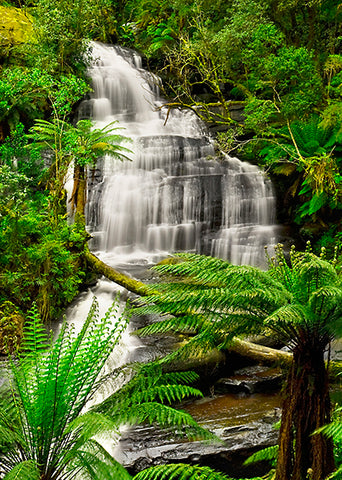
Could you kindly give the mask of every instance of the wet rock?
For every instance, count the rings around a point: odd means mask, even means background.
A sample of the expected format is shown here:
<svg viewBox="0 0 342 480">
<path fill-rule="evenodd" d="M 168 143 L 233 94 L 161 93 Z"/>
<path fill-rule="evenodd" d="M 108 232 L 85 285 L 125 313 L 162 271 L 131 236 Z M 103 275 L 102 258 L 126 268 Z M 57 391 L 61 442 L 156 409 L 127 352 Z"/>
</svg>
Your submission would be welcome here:
<svg viewBox="0 0 342 480">
<path fill-rule="evenodd" d="M 243 404 L 241 405 L 242 413 L 237 421 L 241 423 L 229 425 L 225 428 L 215 420 L 215 428 L 213 428 L 209 417 L 199 422 L 215 433 L 223 441 L 215 443 L 210 443 L 199 441 L 190 442 L 176 437 L 173 431 L 166 432 L 150 426 L 136 427 L 125 434 L 120 441 L 121 452 L 117 458 L 133 475 L 149 466 L 170 463 L 185 463 L 210 466 L 236 478 L 261 475 L 268 471 L 269 466 L 265 464 L 257 464 L 247 467 L 243 465 L 244 460 L 250 455 L 259 449 L 276 444 L 278 437 L 278 432 L 274 427 L 274 423 L 280 419 L 280 410 L 277 406 L 271 409 L 263 408 L 262 397 L 254 396 L 258 406 L 258 413 L 250 418 L 245 416 Z M 201 406 L 210 414 L 212 400 L 207 399 L 197 402 Z M 235 404 L 243 403 L 236 396 L 230 400 L 232 404 L 231 414 L 236 416 Z M 217 410 L 217 403 L 214 398 L 213 410 Z"/>
<path fill-rule="evenodd" d="M 231 393 L 245 395 L 249 395 L 261 392 L 266 393 L 270 393 L 280 390 L 284 377 L 283 372 L 278 368 L 269 368 L 258 365 L 257 366 L 245 368 L 237 371 L 231 376 L 226 378 L 222 378 L 217 381 L 214 386 L 214 391 L 217 393 Z"/>
</svg>

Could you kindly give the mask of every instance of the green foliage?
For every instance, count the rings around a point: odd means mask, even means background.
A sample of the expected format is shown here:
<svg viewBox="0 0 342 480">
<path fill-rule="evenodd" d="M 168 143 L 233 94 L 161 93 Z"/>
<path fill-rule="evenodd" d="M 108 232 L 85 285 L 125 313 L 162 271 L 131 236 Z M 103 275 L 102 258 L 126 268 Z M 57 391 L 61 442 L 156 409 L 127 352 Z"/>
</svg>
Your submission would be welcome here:
<svg viewBox="0 0 342 480">
<path fill-rule="evenodd" d="M 80 418 L 81 411 L 99 384 L 98 377 L 106 359 L 117 344 L 127 321 L 122 318 L 112 324 L 112 318 L 115 314 L 115 307 L 111 308 L 103 319 L 99 320 L 96 303 L 94 303 L 81 331 L 76 336 L 72 328 L 64 324 L 58 337 L 52 346 L 46 349 L 47 334 L 37 315 L 37 311 L 32 311 L 31 320 L 25 324 L 23 344 L 26 355 L 19 354 L 16 361 L 10 361 L 12 390 L 11 402 L 6 409 L 2 406 L 0 419 L 2 434 L 2 445 L 8 448 L 0 457 L 0 468 L 3 475 L 23 467 L 22 461 L 31 468 L 33 464 L 39 473 L 39 478 L 68 478 L 71 472 L 83 470 L 87 473 L 101 471 L 102 462 L 108 461 L 108 457 L 103 459 L 95 454 L 97 442 L 92 437 L 104 427 L 99 415 L 92 419 L 89 414 L 82 425 Z M 107 421 L 107 431 L 115 431 L 117 427 Z M 91 472 L 87 471 L 90 458 L 92 462 Z M 116 461 L 110 459 L 114 469 Z M 72 424 L 79 418 L 77 425 Z"/>
<path fill-rule="evenodd" d="M 32 139 L 34 147 L 38 146 L 53 153 L 47 185 L 51 195 L 51 208 L 57 216 L 65 208 L 64 199 L 64 188 L 65 178 L 70 164 L 74 162 L 74 185 L 71 200 L 72 208 L 80 208 L 80 213 L 84 216 L 84 203 L 85 195 L 81 194 L 83 200 L 79 199 L 80 184 L 83 188 L 86 177 L 85 166 L 89 165 L 94 167 L 99 156 L 108 154 L 117 159 L 127 159 L 126 153 L 131 151 L 119 143 L 130 140 L 116 132 L 121 128 L 115 126 L 116 122 L 111 123 L 100 129 L 93 128 L 91 120 L 81 120 L 74 126 L 57 116 L 52 121 L 38 120 L 30 130 L 28 137 Z"/>
<path fill-rule="evenodd" d="M 291 176 L 295 180 L 288 188 L 288 193 L 294 197 L 299 197 L 299 204 L 296 209 L 296 222 L 301 223 L 306 220 L 319 218 L 321 212 L 326 212 L 327 206 L 331 211 L 341 208 L 341 186 L 340 161 L 339 157 L 341 148 L 336 128 L 325 127 L 318 117 L 312 117 L 306 121 L 296 121 L 279 130 L 282 136 L 277 142 L 273 137 L 266 141 L 266 146 L 260 151 L 260 155 L 264 157 L 267 164 L 275 174 L 281 174 Z"/>
<path fill-rule="evenodd" d="M 170 479 L 179 480 L 229 480 L 228 476 L 215 471 L 208 467 L 193 466 L 181 463 L 179 464 L 173 464 L 156 466 L 143 471 L 134 476 L 133 480 L 166 480 Z"/>
<path fill-rule="evenodd" d="M 112 122 L 104 127 L 99 129 L 94 129 L 92 121 L 88 120 L 79 120 L 75 126 L 57 117 L 51 121 L 41 120 L 36 120 L 35 125 L 30 129 L 31 134 L 27 137 L 34 139 L 35 144 L 44 149 L 48 149 L 54 152 L 56 160 L 61 164 L 69 165 L 72 160 L 83 166 L 89 164 L 94 166 L 98 157 L 105 154 L 109 154 L 116 158 L 120 159 L 127 158 L 125 154 L 131 152 L 127 148 L 120 145 L 121 142 L 130 140 L 128 138 L 116 133 L 121 127 L 114 126 L 117 122 Z"/>
<path fill-rule="evenodd" d="M 279 447 L 280 446 L 276 445 L 274 446 L 268 447 L 259 451 L 258 451 L 250 456 L 244 463 L 244 465 L 249 465 L 258 462 L 262 461 L 266 461 L 270 462 L 271 466 L 274 467 L 276 466 L 277 457 L 278 455 Z"/>
<path fill-rule="evenodd" d="M 61 115 L 70 114 L 72 110 L 72 106 L 84 96 L 89 91 L 89 87 L 85 81 L 72 74 L 60 76 L 60 78 L 53 77 L 45 68 L 31 68 L 20 66 L 8 67 L 0 70 L 0 122 L 6 122 L 12 130 L 20 121 L 26 125 L 32 123 L 34 118 L 40 118 L 46 110 L 50 109 L 52 103 Z"/>
<path fill-rule="evenodd" d="M 129 370 L 133 378 L 101 405 L 92 408 L 84 413 L 85 406 L 105 379 L 101 373 L 104 364 L 118 343 L 127 323 L 127 315 L 117 318 L 117 305 L 113 305 L 102 319 L 98 319 L 98 307 L 95 300 L 80 332 L 76 334 L 73 326 L 64 323 L 56 340 L 51 344 L 46 331 L 40 320 L 36 308 L 31 311 L 29 320 L 25 325 L 22 352 L 17 354 L 17 359 L 9 359 L 10 374 L 9 381 L 10 387 L 1 395 L 0 422 L 0 472 L 6 479 L 25 472 L 26 478 L 65 479 L 73 477 L 77 472 L 83 478 L 107 480 L 116 478 L 129 479 L 129 475 L 94 438 L 100 434 L 116 439 L 121 424 L 149 421 L 179 428 L 186 425 L 189 437 L 195 435 L 213 439 L 211 434 L 198 426 L 188 415 L 163 405 L 161 401 L 167 399 L 172 400 L 200 394 L 198 390 L 179 384 L 195 378 L 193 374 L 162 374 L 160 369 L 155 366 L 136 367 L 135 371 L 126 367 L 110 374 L 114 379 Z"/>
<path fill-rule="evenodd" d="M 275 261 L 271 261 L 269 270 L 264 272 L 255 267 L 245 266 L 234 266 L 223 260 L 198 255 L 188 254 L 178 255 L 185 261 L 172 265 L 162 265 L 154 267 L 160 273 L 170 275 L 178 282 L 168 282 L 151 286 L 151 296 L 140 301 L 145 305 L 136 311 L 142 313 L 169 313 L 175 316 L 154 323 L 140 330 L 140 334 L 152 334 L 169 331 L 191 332 L 196 335 L 184 349 L 188 351 L 197 348 L 206 348 L 210 345 L 225 348 L 231 336 L 245 333 L 255 333 L 266 329 L 276 334 L 286 343 L 290 341 L 293 347 L 301 341 L 302 335 L 320 335 L 327 343 L 334 332 L 339 335 L 338 323 L 342 313 L 340 302 L 342 292 L 339 278 L 333 266 L 308 251 L 301 254 L 291 251 L 291 265 L 287 266 L 282 250 L 278 247 Z"/>
<path fill-rule="evenodd" d="M 76 226 L 67 225 L 66 218 L 58 218 L 58 229 L 48 211 L 48 199 L 42 196 L 31 201 L 24 192 L 14 190 L 15 194 L 12 200 L 7 189 L 0 218 L 0 272 L 0 299 L 9 299 L 25 311 L 34 300 L 36 300 L 43 318 L 47 319 L 60 314 L 62 308 L 71 301 L 77 293 L 79 285 L 83 278 L 83 272 L 79 267 L 79 257 L 86 239 L 86 232 L 78 231 Z"/>
<path fill-rule="evenodd" d="M 23 203 L 26 197 L 26 189 L 29 182 L 28 178 L 24 175 L 13 171 L 9 165 L 0 165 L 0 172 L 0 218 L 7 214 L 11 215 L 13 217 L 19 215 Z"/>
<path fill-rule="evenodd" d="M 8 172 L 11 172 L 12 176 L 18 175 L 23 186 L 27 186 L 30 188 L 36 188 L 37 183 L 41 180 L 44 173 L 43 161 L 40 154 L 39 149 L 32 145 L 30 149 L 27 148 L 28 140 L 24 133 L 24 125 L 19 123 L 16 127 L 0 146 L 0 163 L 2 167 L 8 166 Z M 5 185 L 10 186 L 11 181 L 5 173 L 6 167 L 4 170 L 2 178 Z M 16 185 L 16 189 L 19 193 L 21 191 L 20 185 Z"/>
<path fill-rule="evenodd" d="M 160 363 L 153 363 L 138 367 L 137 374 L 119 390 L 110 396 L 98 406 L 93 407 L 95 411 L 108 415 L 115 421 L 127 424 L 147 423 L 156 423 L 165 428 L 176 437 L 185 435 L 191 440 L 201 439 L 212 440 L 218 440 L 213 434 L 202 428 L 194 421 L 190 415 L 182 411 L 173 409 L 169 404 L 178 403 L 189 397 L 202 396 L 198 390 L 185 384 L 199 379 L 193 372 L 177 373 L 163 373 Z M 132 367 L 128 366 L 118 372 L 118 375 L 130 374 Z"/>
<path fill-rule="evenodd" d="M 337 406 L 333 411 L 332 422 L 329 424 L 324 426 L 316 431 L 316 434 L 321 433 L 327 437 L 332 438 L 334 445 L 334 451 L 336 463 L 336 470 L 330 477 L 329 475 L 329 480 L 340 480 L 342 473 L 342 432 L 341 411 L 341 407 Z"/>
<path fill-rule="evenodd" d="M 1 57 L 6 57 L 14 46 L 23 43 L 28 42 L 32 37 L 33 32 L 32 25 L 32 18 L 27 12 L 23 12 L 19 9 L 13 8 L 6 6 L 0 6 L 1 28 L 0 39 L 1 53 Z"/>
<path fill-rule="evenodd" d="M 116 22 L 114 6 L 110 0 L 96 0 L 37 0 L 34 12 L 34 25 L 37 41 L 35 48 L 39 64 L 52 72 L 77 72 L 82 74 L 87 63 L 89 50 L 87 39 L 95 39 L 103 41 L 107 41 L 116 36 Z"/>
<path fill-rule="evenodd" d="M 65 130 L 67 147 L 77 163 L 84 166 L 88 164 L 95 166 L 97 159 L 105 154 L 110 155 L 116 159 L 123 160 L 129 158 L 125 155 L 132 152 L 119 144 L 131 140 L 117 133 L 121 128 L 116 126 L 117 121 L 112 122 L 102 128 L 93 129 L 93 123 L 89 120 L 79 120 L 74 128 L 69 125 Z M 35 125 L 35 131 L 39 131 L 39 125 Z"/>
<path fill-rule="evenodd" d="M 21 342 L 24 320 L 22 313 L 18 310 L 14 304 L 8 301 L 4 301 L 4 302 L 0 304 L 0 351 L 3 355 L 18 348 Z"/>
</svg>

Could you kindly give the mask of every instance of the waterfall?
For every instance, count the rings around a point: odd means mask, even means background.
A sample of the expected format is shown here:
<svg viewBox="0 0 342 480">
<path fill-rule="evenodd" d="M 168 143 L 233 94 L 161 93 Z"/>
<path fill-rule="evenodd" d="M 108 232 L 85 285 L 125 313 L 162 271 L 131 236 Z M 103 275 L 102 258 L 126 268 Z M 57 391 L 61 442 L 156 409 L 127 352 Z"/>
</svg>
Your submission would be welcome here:
<svg viewBox="0 0 342 480">
<path fill-rule="evenodd" d="M 87 227 L 92 236 L 91 248 L 107 264 L 120 267 L 138 277 L 139 269 L 177 251 L 190 251 L 214 255 L 238 264 L 244 263 L 262 265 L 264 261 L 264 244 L 275 244 L 275 230 L 274 221 L 275 201 L 270 182 L 257 167 L 228 156 L 217 159 L 212 141 L 204 125 L 193 112 L 176 110 L 168 112 L 161 108 L 163 102 L 159 95 L 158 79 L 142 69 L 140 56 L 126 49 L 97 44 L 93 45 L 94 62 L 90 70 L 94 91 L 90 98 L 82 102 L 79 111 L 79 118 L 92 118 L 99 129 L 114 121 L 124 129 L 119 132 L 133 141 L 122 144 L 132 151 L 129 161 L 121 162 L 109 156 L 99 159 L 97 167 L 88 178 Z M 102 313 L 119 293 L 124 296 L 124 290 L 103 277 L 88 292 L 84 292 L 68 309 L 67 317 L 70 322 L 82 322 L 94 295 L 98 298 Z M 110 370 L 124 362 L 151 360 L 162 355 L 164 346 L 159 341 L 147 346 L 139 339 L 125 332 L 122 341 L 122 349 L 114 353 L 106 367 Z M 118 387 L 106 382 L 93 401 L 97 404 Z M 113 440 L 104 444 L 106 449 L 120 459 L 120 454 Z"/>
<path fill-rule="evenodd" d="M 87 217 L 88 227 L 93 237 L 92 247 L 110 263 L 133 263 L 154 261 L 170 253 L 178 251 L 191 251 L 214 255 L 238 264 L 244 263 L 262 265 L 264 257 L 263 245 L 275 243 L 274 211 L 275 200 L 270 182 L 257 167 L 234 158 L 216 159 L 213 144 L 204 126 L 193 112 L 176 110 L 169 112 L 162 108 L 162 100 L 159 96 L 158 79 L 141 68 L 141 58 L 135 53 L 124 48 L 101 45 L 96 43 L 93 47 L 94 64 L 90 70 L 94 91 L 90 99 L 83 102 L 80 108 L 80 118 L 91 117 L 95 122 L 96 127 L 102 127 L 115 120 L 123 130 L 119 132 L 133 140 L 125 146 L 131 149 L 130 160 L 121 162 L 108 156 L 100 160 L 96 171 L 90 180 Z"/>
</svg>

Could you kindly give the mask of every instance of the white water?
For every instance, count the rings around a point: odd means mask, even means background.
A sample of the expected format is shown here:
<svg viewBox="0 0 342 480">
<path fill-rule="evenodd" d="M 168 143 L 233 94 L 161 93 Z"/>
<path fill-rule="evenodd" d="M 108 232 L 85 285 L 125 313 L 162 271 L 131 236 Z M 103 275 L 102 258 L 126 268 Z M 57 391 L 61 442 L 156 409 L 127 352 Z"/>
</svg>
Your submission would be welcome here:
<svg viewBox="0 0 342 480">
<path fill-rule="evenodd" d="M 244 263 L 262 265 L 264 260 L 264 244 L 275 244 L 274 210 L 275 205 L 271 184 L 257 167 L 229 157 L 222 161 L 215 160 L 214 147 L 204 127 L 192 112 L 171 111 L 166 122 L 166 111 L 160 108 L 162 102 L 158 94 L 158 80 L 141 69 L 141 58 L 134 53 L 115 47 L 94 44 L 94 64 L 90 72 L 94 88 L 93 96 L 81 105 L 79 118 L 90 117 L 95 121 L 95 127 L 100 128 L 115 120 L 125 129 L 120 132 L 133 140 L 125 145 L 132 150 L 131 161 L 120 162 L 108 156 L 101 160 L 95 175 L 88 180 L 88 207 L 87 216 L 88 228 L 93 237 L 92 249 L 105 263 L 131 271 L 134 265 L 149 265 L 175 251 L 193 251 L 218 256 L 237 264 Z M 94 287 L 82 295 L 67 312 L 68 320 L 77 323 L 85 320 L 94 294 L 98 298 L 101 312 L 105 312 L 118 293 L 123 293 L 123 289 L 101 278 Z M 122 340 L 122 346 L 115 351 L 105 368 L 109 370 L 143 355 L 140 341 L 126 332 Z M 93 401 L 99 402 L 118 387 L 107 383 Z M 111 452 L 116 452 L 111 440 L 105 447 Z"/>
<path fill-rule="evenodd" d="M 92 248 L 99 257 L 108 264 L 135 274 L 138 266 L 147 266 L 176 251 L 194 251 L 222 257 L 235 263 L 262 264 L 264 259 L 264 245 L 275 243 L 274 202 L 271 184 L 257 167 L 229 157 L 222 161 L 216 160 L 213 145 L 201 123 L 192 112 L 171 111 L 166 122 L 166 112 L 159 108 L 162 102 L 158 95 L 157 79 L 141 69 L 141 58 L 134 53 L 115 47 L 94 44 L 94 64 L 90 72 L 94 87 L 94 94 L 80 106 L 80 117 L 90 116 L 98 129 L 116 120 L 124 130 L 120 132 L 131 138 L 133 143 L 126 145 L 132 150 L 131 161 L 120 162 L 108 156 L 99 161 L 99 169 L 88 180 L 88 227 L 93 237 Z M 86 317 L 94 295 L 98 298 L 101 315 L 105 312 L 118 294 L 125 294 L 124 289 L 105 279 L 100 279 L 94 287 L 80 297 L 67 311 L 67 320 L 81 325 Z M 122 340 L 122 349 L 116 349 L 106 369 L 143 356 L 140 341 L 126 332 Z M 104 390 L 97 402 L 109 393 Z"/>
<path fill-rule="evenodd" d="M 218 256 L 237 264 L 245 263 L 262 265 L 264 259 L 263 246 L 275 243 L 274 214 L 274 200 L 271 184 L 257 167 L 227 156 L 225 161 L 216 161 L 212 142 L 206 134 L 204 126 L 192 112 L 176 111 L 170 112 L 166 123 L 166 109 L 160 109 L 162 102 L 158 95 L 158 79 L 141 69 L 141 59 L 134 53 L 120 48 L 94 44 L 94 64 L 90 72 L 94 88 L 92 98 L 82 104 L 80 115 L 89 115 L 94 119 L 96 127 L 102 127 L 113 121 L 118 121 L 124 135 L 132 138 L 132 143 L 127 145 L 133 152 L 130 156 L 132 161 L 120 162 L 109 157 L 103 159 L 89 188 L 89 206 L 87 216 L 90 230 L 94 239 L 92 247 L 98 255 L 112 265 L 131 263 L 151 263 L 175 251 L 193 251 Z"/>
</svg>

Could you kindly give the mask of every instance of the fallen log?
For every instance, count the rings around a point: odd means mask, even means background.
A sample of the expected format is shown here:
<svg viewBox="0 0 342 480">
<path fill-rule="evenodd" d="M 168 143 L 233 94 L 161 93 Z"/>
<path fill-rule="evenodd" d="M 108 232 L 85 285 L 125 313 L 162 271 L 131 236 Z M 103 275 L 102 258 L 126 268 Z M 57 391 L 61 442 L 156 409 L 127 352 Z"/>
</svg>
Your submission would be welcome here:
<svg viewBox="0 0 342 480">
<path fill-rule="evenodd" d="M 125 288 L 131 292 L 141 296 L 145 296 L 151 293 L 147 285 L 125 274 L 119 272 L 114 268 L 109 266 L 100 260 L 100 259 L 90 252 L 88 248 L 85 248 L 85 253 L 84 251 L 86 261 L 93 272 L 103 275 L 110 280 Z"/>
<path fill-rule="evenodd" d="M 287 367 L 291 365 L 293 357 L 292 353 L 279 350 L 247 341 L 239 339 L 234 337 L 229 347 L 229 351 L 236 353 L 242 356 L 247 357 L 258 362 L 263 363 L 269 365 L 278 365 L 283 367 Z"/>
</svg>

